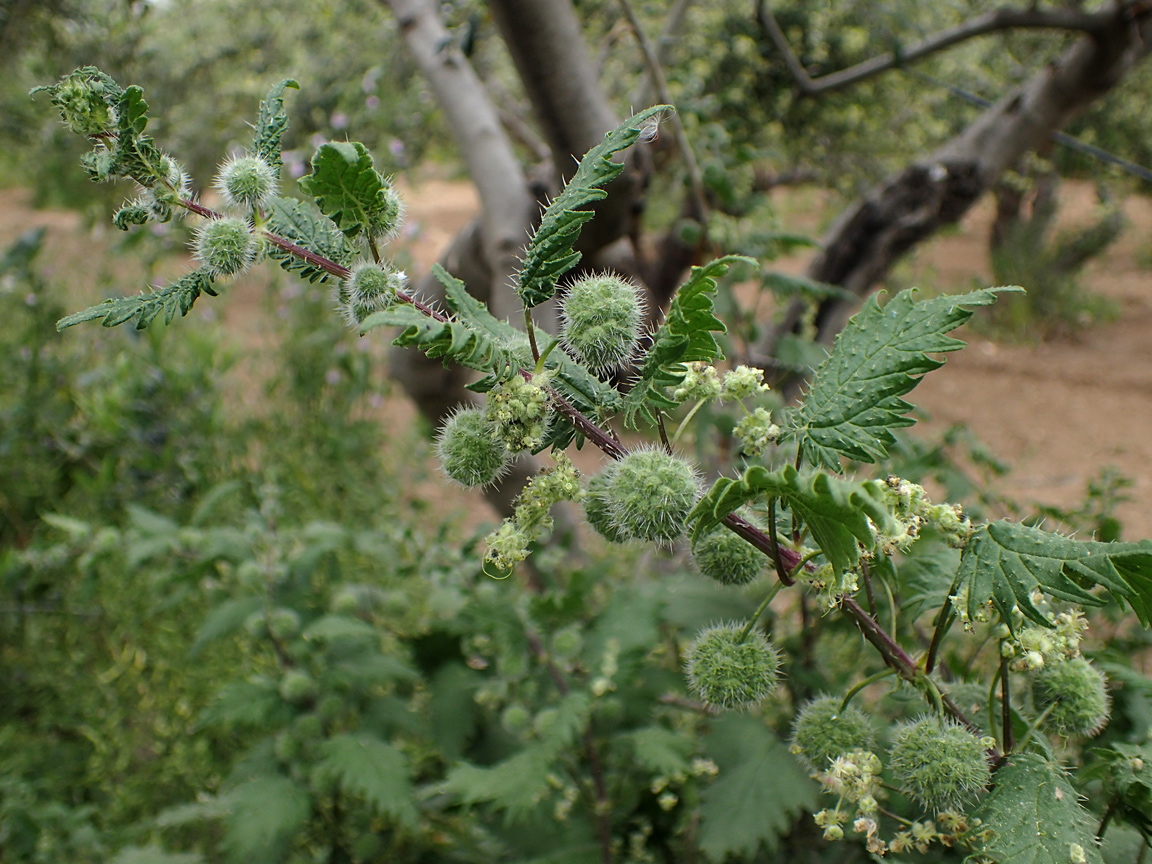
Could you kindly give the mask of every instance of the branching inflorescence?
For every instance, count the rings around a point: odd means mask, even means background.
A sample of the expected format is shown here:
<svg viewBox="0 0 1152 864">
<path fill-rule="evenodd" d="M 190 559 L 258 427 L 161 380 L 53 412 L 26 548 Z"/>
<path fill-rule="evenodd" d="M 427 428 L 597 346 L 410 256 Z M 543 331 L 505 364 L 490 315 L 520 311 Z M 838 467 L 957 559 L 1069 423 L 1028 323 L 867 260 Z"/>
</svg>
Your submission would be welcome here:
<svg viewBox="0 0 1152 864">
<path fill-rule="evenodd" d="M 122 88 L 98 70 L 85 67 L 45 89 L 70 128 L 94 142 L 82 164 L 94 180 L 132 178 L 141 190 L 114 218 L 122 229 L 188 212 L 205 220 L 195 229 L 194 254 L 200 269 L 163 288 L 132 298 L 110 300 L 60 321 L 61 328 L 89 320 L 145 326 L 187 314 L 197 299 L 264 256 L 313 281 L 330 282 L 339 314 L 362 334 L 386 326 L 400 329 L 393 342 L 478 372 L 485 405 L 462 406 L 444 422 L 435 445 L 446 475 L 454 482 L 482 488 L 498 481 L 517 453 L 550 451 L 554 463 L 528 483 L 508 520 L 487 538 L 486 571 L 507 576 L 552 530 L 551 508 L 561 501 L 580 502 L 593 528 L 611 543 L 648 542 L 666 548 L 687 537 L 698 569 L 716 582 L 755 589 L 766 571 L 776 578 L 751 620 L 713 624 L 689 642 L 682 659 L 690 693 L 706 709 L 751 709 L 774 697 L 786 659 L 759 622 L 781 588 L 796 585 L 817 597 L 825 613 L 844 615 L 875 650 L 881 662 L 844 696 L 824 696 L 805 704 L 796 715 L 792 747 L 837 803 L 816 815 L 827 839 L 843 839 L 847 822 L 875 854 L 965 840 L 968 823 L 961 812 L 977 805 L 1014 743 L 1011 675 L 1031 674 L 1028 744 L 1041 726 L 1067 736 L 1096 734 L 1107 720 L 1107 680 L 1078 653 L 1085 622 L 1078 607 L 1104 604 L 1102 593 L 1130 606 L 1145 626 L 1152 620 L 1152 545 L 1082 542 L 1007 522 L 975 523 L 954 504 L 933 504 L 921 486 L 902 479 L 850 480 L 844 465 L 883 462 L 896 441 L 893 430 L 913 424 L 904 395 L 963 343 L 948 335 L 1009 287 L 916 301 L 908 290 L 882 304 L 870 299 L 840 335 L 800 405 L 773 411 L 760 400 L 767 387 L 753 367 L 724 368 L 712 298 L 731 267 L 758 266 L 748 258 L 726 257 L 693 269 L 654 333 L 642 334 L 643 307 L 637 286 L 613 274 L 588 274 L 560 288 L 581 257 L 573 245 L 607 183 L 624 169 L 611 157 L 638 141 L 667 105 L 637 113 L 585 156 L 573 178 L 542 215 L 514 287 L 524 305 L 527 334 L 496 318 L 444 269 L 435 270 L 445 289 L 444 311 L 432 309 L 410 294 L 405 275 L 379 253 L 401 224 L 404 203 L 360 143 L 329 143 L 318 148 L 300 185 L 310 204 L 280 196 L 280 139 L 287 121 L 281 82 L 264 101 L 250 151 L 224 162 L 213 184 L 229 212 L 216 213 L 196 202 L 184 170 L 145 135 L 148 108 L 138 87 Z M 985 717 L 969 716 L 934 675 L 942 644 L 956 620 L 998 643 Z M 935 591 L 934 632 L 923 656 L 905 647 L 913 627 L 899 610 L 900 562 L 930 541 L 949 551 L 951 568 Z M 730 427 L 738 468 L 703 490 L 698 470 L 676 450 L 698 410 L 727 401 L 744 415 Z M 890 678 L 911 685 L 922 695 L 922 712 L 891 727 L 889 752 L 879 753 L 872 721 L 851 699 Z M 562 338 L 543 342 L 532 324 L 531 309 L 562 293 Z M 563 451 L 587 439 L 612 460 L 599 475 L 583 479 Z M 626 449 L 606 424 L 615 416 L 633 430 L 646 423 L 661 429 L 661 444 Z M 911 822 L 880 807 L 891 790 L 937 821 Z M 983 805 L 983 825 L 996 827 L 1014 801 L 1000 790 Z M 283 684 L 286 701 L 309 699 L 311 682 L 300 676 Z M 877 597 L 886 598 L 893 623 L 883 623 Z M 998 726 L 992 709 L 998 683 L 1002 710 Z M 1068 820 L 1079 819 L 1077 801 L 1066 801 Z M 677 415 L 680 424 L 669 440 L 664 423 Z M 608 379 L 623 369 L 626 388 Z"/>
</svg>

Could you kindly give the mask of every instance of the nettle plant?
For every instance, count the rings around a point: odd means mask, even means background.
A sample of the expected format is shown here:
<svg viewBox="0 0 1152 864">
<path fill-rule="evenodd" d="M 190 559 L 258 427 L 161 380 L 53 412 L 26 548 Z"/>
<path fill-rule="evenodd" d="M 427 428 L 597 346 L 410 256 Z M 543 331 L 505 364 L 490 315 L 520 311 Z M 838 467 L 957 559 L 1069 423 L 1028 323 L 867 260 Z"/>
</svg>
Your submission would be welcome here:
<svg viewBox="0 0 1152 864">
<path fill-rule="evenodd" d="M 1152 744 L 1135 721 L 1130 738 L 1090 752 L 1084 743 L 1108 724 L 1112 683 L 1082 652 L 1090 609 L 1107 607 L 1115 635 L 1124 632 L 1126 607 L 1146 629 L 1152 622 L 1152 543 L 1100 543 L 1007 521 L 974 522 L 955 504 L 933 504 L 921 486 L 897 476 L 859 480 L 860 466 L 888 460 L 899 429 L 913 424 L 905 394 L 963 343 L 948 335 L 1008 287 L 915 301 L 911 292 L 867 302 L 841 333 L 799 405 L 769 410 L 760 370 L 724 367 L 712 299 L 720 278 L 755 261 L 730 255 L 693 270 L 653 333 L 642 332 L 643 308 L 636 286 L 612 274 L 587 275 L 560 288 L 581 257 L 572 246 L 605 185 L 624 169 L 610 158 L 639 140 L 668 105 L 643 110 L 604 138 L 542 215 L 513 286 L 524 305 L 524 330 L 497 319 L 442 267 L 434 271 L 445 290 L 444 309 L 423 303 L 379 249 L 401 224 L 402 202 L 359 143 L 327 143 L 318 148 L 300 188 L 314 204 L 279 196 L 285 80 L 262 103 L 251 150 L 224 163 L 214 184 L 227 208 L 219 214 L 198 203 L 181 165 L 146 136 L 147 106 L 138 87 L 122 88 L 97 69 L 84 68 L 45 89 L 71 128 L 95 142 L 82 164 L 95 181 L 128 178 L 140 192 L 114 216 L 121 229 L 187 214 L 201 219 L 193 244 L 200 267 L 165 288 L 100 304 L 59 321 L 60 329 L 89 320 L 140 327 L 186 315 L 199 297 L 265 256 L 312 282 L 330 282 L 339 313 L 361 333 L 399 327 L 394 343 L 476 371 L 484 404 L 461 406 L 437 433 L 436 450 L 450 480 L 478 488 L 497 482 L 517 453 L 547 454 L 552 461 L 523 489 L 512 516 L 487 538 L 482 567 L 487 576 L 506 577 L 548 540 L 555 504 L 578 503 L 591 526 L 612 544 L 652 543 L 660 553 L 686 546 L 699 574 L 760 603 L 751 616 L 704 626 L 669 661 L 682 669 L 686 687 L 644 704 L 694 719 L 619 723 L 620 638 L 601 640 L 598 659 L 583 658 L 579 625 L 522 640 L 561 696 L 558 704 L 533 716 L 509 692 L 483 691 L 506 729 L 535 741 L 501 762 L 454 768 L 419 805 L 444 795 L 464 806 L 487 804 L 514 821 L 548 799 L 559 822 L 582 802 L 594 837 L 590 857 L 654 860 L 651 838 L 661 810 L 679 820 L 666 834 L 716 860 L 773 845 L 792 823 L 767 810 L 818 801 L 777 762 L 765 723 L 790 731 L 791 751 L 824 795 L 811 811 L 826 841 L 855 840 L 873 855 L 963 851 L 982 861 L 1102 862 L 1101 842 L 1111 826 L 1152 838 Z M 656 772 L 646 829 L 621 817 L 599 750 L 613 728 L 627 728 L 631 757 Z M 703 407 L 736 404 L 742 417 L 730 427 L 734 469 L 707 486 L 682 450 Z M 400 782 L 380 788 L 361 765 L 344 779 L 411 830 L 418 810 L 389 796 L 417 794 Z M 679 736 L 704 724 L 740 734 L 714 749 L 721 773 Z M 546 622 L 575 597 L 595 596 L 574 583 L 516 610 Z M 298 707 L 318 699 L 315 680 L 291 669 L 278 685 L 282 701 Z M 611 458 L 606 470 L 584 479 L 564 451 L 589 441 Z M 558 339 L 534 328 L 531 310 L 559 295 L 564 329 Z M 635 622 L 650 663 L 668 665 L 664 638 L 650 621 Z M 302 628 L 292 612 L 255 621 L 271 639 L 285 641 Z M 403 771 L 406 762 L 379 741 L 363 752 L 383 771 Z M 627 447 L 611 428 L 613 419 L 629 430 L 655 429 L 658 443 Z M 576 783 L 554 773 L 563 747 L 586 780 Z M 342 733 L 320 749 L 358 753 L 365 741 Z M 827 658 L 811 651 L 821 631 L 858 634 L 827 642 Z M 1148 681 L 1129 668 L 1119 677 L 1138 693 L 1149 693 Z M 503 656 L 491 637 L 473 633 L 473 649 Z M 333 601 L 333 614 L 355 613 L 354 599 Z M 848 650 L 860 638 L 874 653 L 869 661 Z M 524 681 L 523 660 L 501 661 Z M 815 677 L 813 667 L 853 664 Z M 703 823 L 688 805 L 703 798 Z M 334 734 L 318 721 L 311 735 Z"/>
</svg>

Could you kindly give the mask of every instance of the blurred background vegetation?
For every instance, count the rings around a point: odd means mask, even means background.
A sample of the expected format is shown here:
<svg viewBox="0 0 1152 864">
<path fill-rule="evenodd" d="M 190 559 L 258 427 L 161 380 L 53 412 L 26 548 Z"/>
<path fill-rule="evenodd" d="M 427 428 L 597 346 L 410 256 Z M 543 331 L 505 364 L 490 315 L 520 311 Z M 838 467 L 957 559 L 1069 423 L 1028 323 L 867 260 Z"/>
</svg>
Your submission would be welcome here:
<svg viewBox="0 0 1152 864">
<path fill-rule="evenodd" d="M 571 703 L 558 700 L 527 648 L 542 623 L 548 650 L 572 676 L 605 681 L 605 757 L 616 781 L 619 860 L 673 860 L 680 844 L 695 844 L 700 802 L 709 807 L 708 760 L 732 765 L 739 718 L 710 728 L 661 699 L 678 685 L 678 634 L 755 608 L 752 596 L 699 585 L 673 560 L 660 597 L 635 576 L 637 554 L 577 557 L 542 597 L 479 576 L 474 519 L 463 526 L 425 480 L 427 430 L 418 422 L 381 424 L 381 402 L 392 395 L 379 355 L 340 326 L 324 290 L 267 274 L 256 280 L 276 338 L 219 336 L 210 310 L 170 328 L 55 333 L 54 321 L 103 294 L 134 291 L 180 260 L 186 227 L 120 237 L 75 235 L 80 262 L 46 249 L 41 230 L 12 236 L 0 259 L 0 761 L 0 862 L 190 864 L 200 861 L 337 862 L 546 861 L 549 849 L 576 849 L 565 861 L 599 860 L 578 842 L 589 816 L 556 816 L 582 792 L 556 758 L 529 765 L 548 777 L 518 827 L 497 807 L 476 816 L 438 785 L 461 757 L 490 766 L 527 742 L 570 744 Z M 317 140 L 363 140 L 384 172 L 459 172 L 450 136 L 384 4 L 359 0 L 166 0 L 6 0 L 0 7 L 0 186 L 30 190 L 35 205 L 72 209 L 96 233 L 129 190 L 88 184 L 77 164 L 84 147 L 29 90 L 85 64 L 144 87 L 153 109 L 152 131 L 204 187 L 224 154 L 246 143 L 255 107 L 272 83 L 290 76 L 302 84 L 289 98 L 288 175 L 301 176 Z M 718 212 L 715 232 L 729 248 L 770 259 L 792 244 L 767 196 L 774 185 L 802 181 L 841 203 L 956 133 L 978 110 L 927 78 L 892 74 L 820 100 L 796 100 L 785 69 L 771 62 L 746 2 L 695 3 L 666 72 Z M 1137 183 L 1076 152 L 1056 149 L 1043 166 L 1022 165 L 1004 192 L 1024 199 L 1022 227 L 1001 237 L 996 262 L 1005 279 L 1027 283 L 1049 304 L 1003 325 L 1014 333 L 1082 323 L 1091 304 L 1069 279 L 1120 230 L 1106 212 L 1082 259 L 1063 261 L 1038 184 L 1051 175 L 1095 180 L 1122 197 Z M 972 15 L 981 2 L 777 3 L 778 18 L 812 73 L 840 68 Z M 919 73 L 993 99 L 1068 45 L 1060 36 L 1015 33 L 967 43 L 917 66 Z M 793 824 L 814 793 L 801 775 L 763 826 L 703 829 L 710 860 L 840 859 L 845 847 L 814 845 L 814 828 Z M 908 442 L 892 470 L 927 478 L 985 508 L 1009 508 L 982 481 L 1002 467 L 960 430 L 929 446 Z M 1145 103 L 1152 70 L 1147 64 L 1067 131 L 1143 165 L 1152 164 L 1152 114 Z M 614 104 L 624 115 L 642 91 L 642 67 L 613 0 L 579 0 L 575 4 Z M 838 686 L 857 657 L 852 630 L 831 623 L 823 636 L 824 667 L 800 625 L 778 621 L 795 698 Z M 517 83 L 482 2 L 452 0 L 441 11 L 493 90 L 514 113 L 522 103 Z M 1113 511 L 1125 481 L 1103 476 L 1083 508 L 1043 513 L 1074 527 L 1118 537 Z M 1152 725 L 1152 695 L 1135 682 L 1118 701 L 1114 739 L 1139 737 Z M 1110 659 L 1120 668 L 1149 644 L 1112 610 Z M 671 224 L 681 177 L 661 176 L 651 189 L 648 221 Z M 340 748 L 353 738 L 374 742 L 369 777 Z M 669 3 L 635 0 L 650 33 L 659 34 Z M 721 436 L 733 418 L 703 417 Z M 786 713 L 767 719 L 786 735 Z M 753 321 L 732 339 L 755 339 Z"/>
</svg>

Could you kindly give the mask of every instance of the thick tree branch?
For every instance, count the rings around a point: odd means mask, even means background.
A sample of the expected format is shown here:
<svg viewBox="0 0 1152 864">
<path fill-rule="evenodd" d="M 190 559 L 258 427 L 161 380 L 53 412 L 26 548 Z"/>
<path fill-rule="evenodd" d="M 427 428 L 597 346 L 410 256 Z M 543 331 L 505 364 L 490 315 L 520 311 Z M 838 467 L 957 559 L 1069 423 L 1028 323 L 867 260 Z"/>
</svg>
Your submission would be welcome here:
<svg viewBox="0 0 1152 864">
<path fill-rule="evenodd" d="M 1152 7 L 1114 2 L 1107 6 L 1108 26 L 1081 39 L 982 114 L 960 134 L 933 153 L 875 187 L 843 213 L 824 237 L 823 250 L 808 267 L 808 277 L 841 287 L 861 297 L 882 280 L 899 258 L 942 226 L 957 222 L 1003 173 L 1026 153 L 1046 143 L 1052 134 L 1122 81 L 1131 68 L 1152 50 Z M 852 311 L 853 304 L 840 299 L 821 303 L 816 320 L 818 339 L 829 342 Z M 795 330 L 804 313 L 803 303 L 793 303 L 780 323 L 768 328 L 756 354 L 770 358 L 780 337 Z"/>
<path fill-rule="evenodd" d="M 813 79 L 809 76 L 788 43 L 771 10 L 768 0 L 758 0 L 758 16 L 760 25 L 782 56 L 799 92 L 803 95 L 814 95 L 842 89 L 884 72 L 919 60 L 973 38 L 1014 29 L 1049 29 L 1079 32 L 1094 37 L 1103 36 L 1116 16 L 1110 11 L 1084 12 L 1077 9 L 1019 8 L 1003 7 L 971 18 L 958 25 L 941 31 L 897 52 L 889 52 L 863 61 L 848 68 Z"/>
</svg>

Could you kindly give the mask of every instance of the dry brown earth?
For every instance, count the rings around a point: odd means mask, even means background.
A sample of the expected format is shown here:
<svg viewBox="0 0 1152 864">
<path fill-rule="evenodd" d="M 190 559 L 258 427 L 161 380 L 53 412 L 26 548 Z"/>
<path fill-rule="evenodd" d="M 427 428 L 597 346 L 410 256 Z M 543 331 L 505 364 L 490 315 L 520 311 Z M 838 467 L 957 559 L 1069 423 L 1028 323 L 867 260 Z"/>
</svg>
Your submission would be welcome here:
<svg viewBox="0 0 1152 864">
<path fill-rule="evenodd" d="M 1133 196 L 1123 203 L 1130 227 L 1120 241 L 1087 271 L 1086 285 L 1117 303 L 1119 317 L 1071 337 L 1035 344 L 1000 344 L 967 332 L 968 349 L 951 355 L 945 367 L 927 377 L 912 398 L 932 418 L 921 426 L 923 435 L 934 433 L 961 421 L 1000 458 L 1012 463 L 1012 472 L 1000 482 L 1000 491 L 1022 501 L 1070 507 L 1082 500 L 1088 481 L 1110 465 L 1132 480 L 1131 499 L 1118 510 L 1128 539 L 1152 536 L 1152 271 L 1147 268 L 1152 240 L 1152 200 Z M 50 247 L 43 259 L 54 276 L 94 275 L 91 262 L 108 260 L 99 254 L 109 238 L 106 231 L 85 230 L 76 214 L 31 209 L 21 190 L 0 190 L 0 249 L 26 229 L 40 224 L 49 228 Z M 924 245 L 903 271 L 908 281 L 945 290 L 964 290 L 976 283 L 991 284 L 986 240 L 991 211 L 987 203 L 973 211 L 957 230 Z M 410 221 L 416 230 L 408 248 L 418 268 L 426 266 L 476 210 L 477 199 L 469 183 L 427 180 L 409 191 Z M 261 327 L 259 291 L 233 291 L 224 301 L 224 320 L 229 330 L 250 345 L 267 337 L 270 329 Z M 810 192 L 783 192 L 781 210 L 806 216 L 787 225 L 792 230 L 814 230 L 820 219 L 820 196 Z M 1063 213 L 1068 220 L 1089 219 L 1093 205 L 1093 191 L 1083 184 L 1065 184 Z M 93 278 L 75 285 L 78 302 L 90 302 L 97 294 Z M 412 416 L 410 406 L 392 404 L 387 414 L 402 423 Z M 449 495 L 450 502 L 477 511 L 478 498 Z M 781 263 L 786 269 L 799 270 L 805 262 L 800 257 Z M 100 264 L 104 272 L 115 272 L 114 265 Z"/>
</svg>

